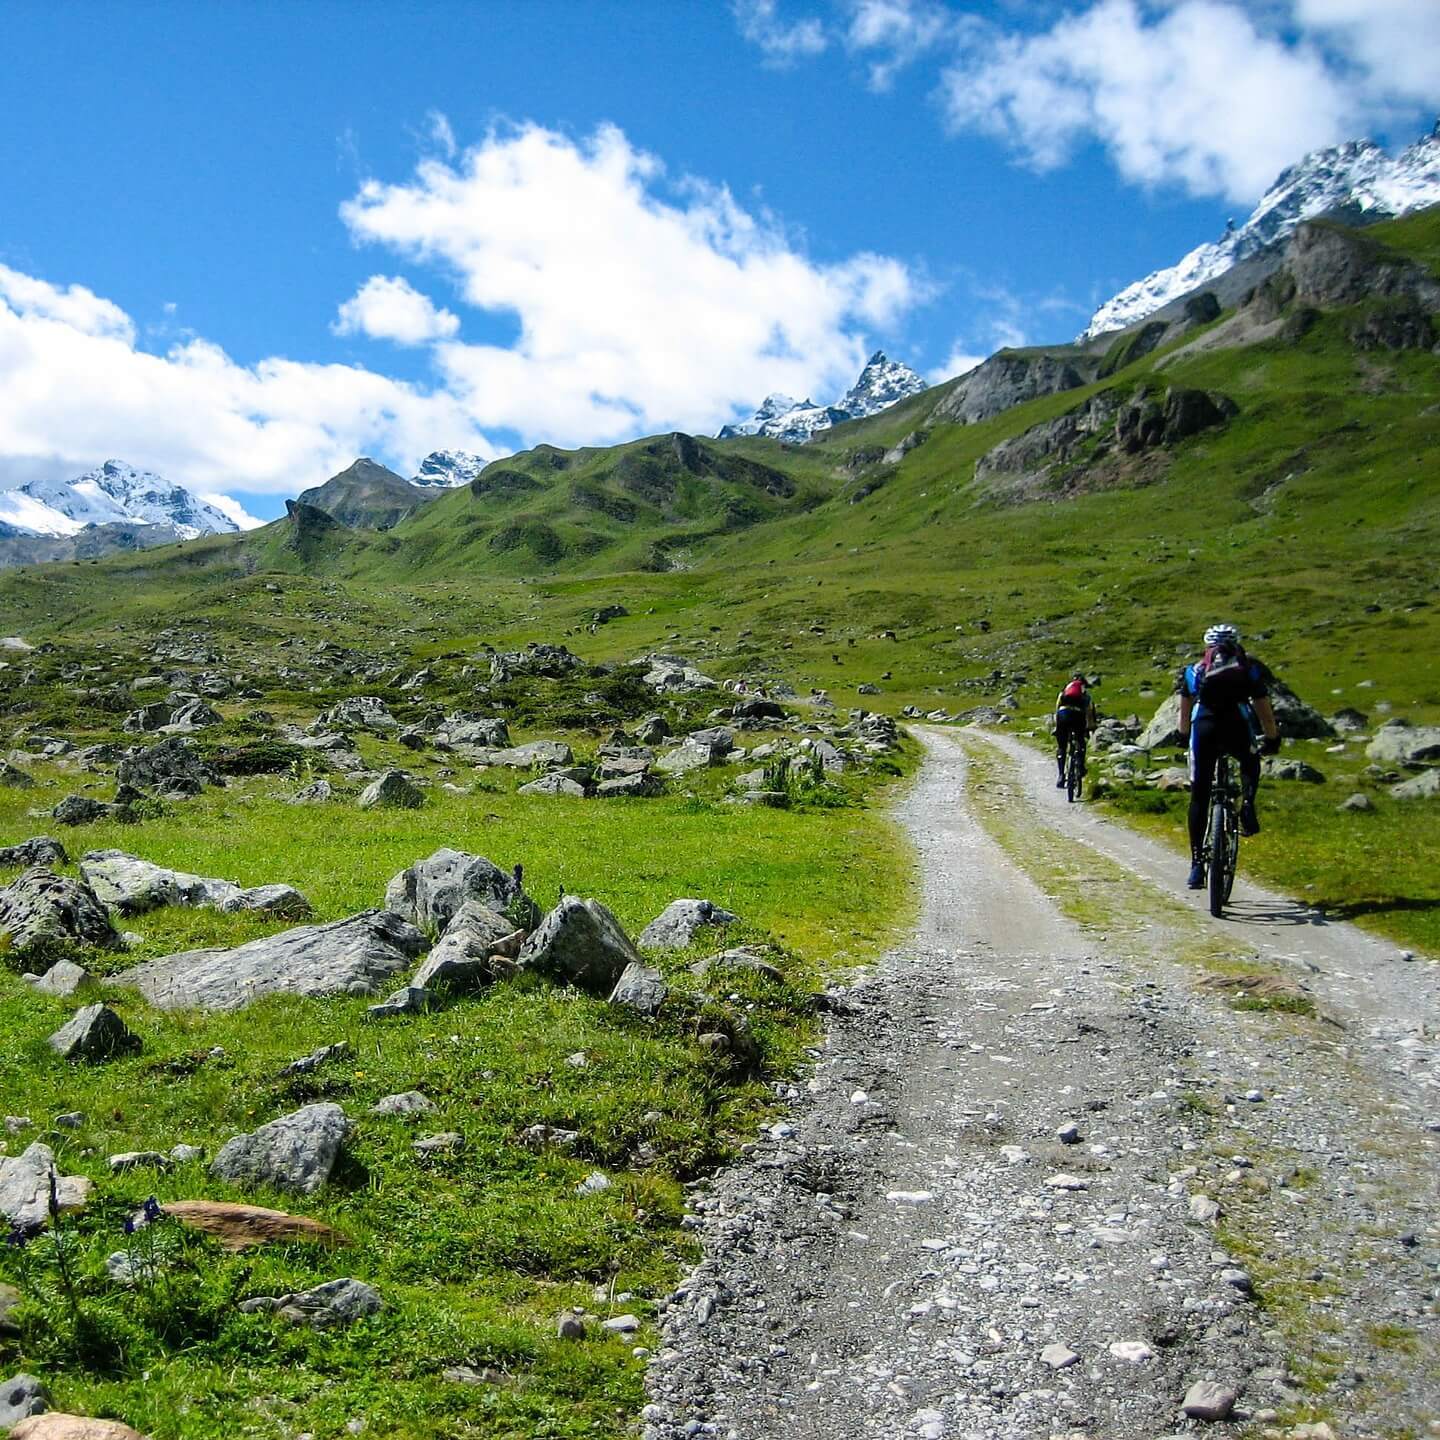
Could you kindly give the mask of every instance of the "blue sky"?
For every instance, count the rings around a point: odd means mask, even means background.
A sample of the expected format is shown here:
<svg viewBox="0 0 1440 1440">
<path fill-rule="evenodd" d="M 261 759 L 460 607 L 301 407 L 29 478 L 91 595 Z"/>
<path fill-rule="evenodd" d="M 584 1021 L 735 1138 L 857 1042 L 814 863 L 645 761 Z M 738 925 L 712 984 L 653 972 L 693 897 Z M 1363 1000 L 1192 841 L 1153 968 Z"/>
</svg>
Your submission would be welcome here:
<svg viewBox="0 0 1440 1440">
<path fill-rule="evenodd" d="M 604 443 L 663 428 L 714 429 L 775 389 L 833 399 L 877 345 L 934 378 L 1004 344 L 1070 338 L 1112 291 L 1217 234 L 1228 215 L 1243 215 L 1277 170 L 1312 146 L 1368 133 L 1394 147 L 1428 129 L 1440 100 L 1440 8 L 1430 0 L 1320 0 L 945 4 L 921 0 L 792 0 L 473 3 L 87 4 L 12 2 L 0 10 L 7 93 L 0 121 L 0 397 L 0 485 L 75 473 L 113 454 L 266 516 L 363 450 L 407 472 L 432 447 L 500 453 L 539 441 Z"/>
</svg>

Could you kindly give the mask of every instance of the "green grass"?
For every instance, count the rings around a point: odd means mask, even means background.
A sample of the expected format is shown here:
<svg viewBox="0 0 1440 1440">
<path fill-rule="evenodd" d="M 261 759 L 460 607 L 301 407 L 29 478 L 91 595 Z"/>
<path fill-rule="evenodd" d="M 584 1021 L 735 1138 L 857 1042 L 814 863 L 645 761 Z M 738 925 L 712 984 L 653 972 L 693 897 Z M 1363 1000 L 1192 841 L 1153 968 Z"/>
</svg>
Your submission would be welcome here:
<svg viewBox="0 0 1440 1440">
<path fill-rule="evenodd" d="M 595 1333 L 577 1345 L 554 1338 L 554 1315 L 568 1305 L 648 1316 L 693 1250 L 680 1226 L 683 1182 L 724 1160 L 766 1111 L 770 1078 L 793 1072 L 814 1027 L 810 995 L 827 972 L 871 958 L 908 916 L 909 859 L 873 788 L 852 781 L 847 809 L 776 811 L 729 806 L 702 792 L 641 802 L 571 802 L 513 794 L 514 777 L 469 796 L 436 791 L 424 810 L 367 816 L 348 803 L 292 808 L 276 798 L 295 781 L 255 776 L 181 805 L 142 827 L 97 826 L 64 835 L 74 849 L 115 845 L 157 862 L 252 883 L 291 880 L 327 919 L 379 904 L 389 876 L 442 844 L 478 851 L 505 865 L 523 861 L 527 888 L 546 906 L 563 891 L 600 897 L 633 933 L 677 894 L 706 895 L 743 916 L 725 939 L 775 943 L 785 983 L 730 973 L 716 996 L 702 996 L 683 956 L 664 962 L 677 994 L 660 1022 L 646 1022 L 574 993 L 520 980 L 406 1022 L 367 1023 L 362 999 L 269 999 L 234 1016 L 165 1015 L 109 979 L 102 990 L 144 1042 L 140 1054 L 92 1067 L 66 1066 L 44 1044 L 75 1004 L 35 995 L 16 975 L 0 970 L 0 1111 L 36 1120 L 10 1150 L 39 1137 L 54 1147 L 64 1171 L 94 1178 L 98 1197 L 67 1229 L 80 1282 L 81 1324 L 73 1324 L 41 1242 L 0 1252 L 0 1276 L 25 1290 L 24 1339 L 7 1360 L 45 1375 L 58 1406 L 123 1417 L 160 1440 L 339 1435 L 352 1416 L 391 1437 L 623 1435 L 641 1401 L 639 1362 L 624 1342 Z M 197 1165 L 109 1176 L 108 1154 L 197 1143 L 211 1156 L 228 1137 L 318 1098 L 339 1102 L 359 1126 L 337 1179 L 312 1200 L 231 1191 Z M 152 1193 L 160 1198 L 245 1198 L 329 1221 L 352 1242 L 336 1253 L 293 1245 L 232 1256 L 163 1222 L 161 1244 L 176 1253 L 140 1295 L 105 1279 L 104 1256 L 127 1245 L 122 1221 Z M 238 1298 L 292 1291 L 343 1274 L 369 1280 L 386 1296 L 385 1312 L 342 1333 L 315 1334 L 235 1310 Z M 194 946 L 238 943 L 278 924 L 169 908 L 124 921 L 145 939 L 123 962 Z M 748 1075 L 697 1045 L 697 1035 L 732 1014 L 747 1019 L 766 1057 L 762 1074 Z M 73 779 L 45 769 L 38 791 L 0 791 L 0 844 L 35 832 L 27 807 L 51 802 Z M 416 1122 L 368 1116 L 380 1095 L 422 1089 L 440 1109 Z M 536 1122 L 580 1131 L 575 1153 L 526 1149 L 518 1133 Z M 459 1130 L 465 1148 L 453 1157 L 421 1161 L 409 1148 L 415 1134 Z M 288 1061 L 342 1039 L 351 1053 L 306 1077 L 279 1077 Z M 498 1369 L 497 1383 L 463 1387 L 440 1377 L 455 1364 Z M 597 1167 L 615 1182 L 601 1195 L 577 1195 L 576 1184 Z M 54 1116 L 79 1109 L 87 1117 L 78 1131 L 53 1127 Z M 634 1299 L 597 1302 L 595 1287 Z"/>
</svg>

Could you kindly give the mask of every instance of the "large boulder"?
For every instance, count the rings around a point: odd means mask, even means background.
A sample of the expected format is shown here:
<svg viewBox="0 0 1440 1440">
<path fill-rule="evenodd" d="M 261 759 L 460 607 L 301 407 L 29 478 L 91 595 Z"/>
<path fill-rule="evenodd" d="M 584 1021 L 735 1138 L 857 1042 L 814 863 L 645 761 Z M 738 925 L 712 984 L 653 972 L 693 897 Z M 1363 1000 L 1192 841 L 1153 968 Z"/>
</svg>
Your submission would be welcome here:
<svg viewBox="0 0 1440 1440">
<path fill-rule="evenodd" d="M 735 923 L 739 917 L 705 899 L 683 898 L 674 901 L 657 917 L 646 926 L 638 938 L 638 947 L 644 950 L 677 950 L 693 944 L 698 933 L 706 927 L 717 927 Z"/>
<path fill-rule="evenodd" d="M 404 770 L 392 769 L 387 771 L 365 788 L 358 800 L 358 808 L 365 810 L 380 808 L 395 808 L 416 809 L 424 805 L 425 795 Z"/>
<path fill-rule="evenodd" d="M 447 717 L 436 733 L 436 744 L 444 748 L 476 747 L 490 749 L 502 749 L 510 746 L 510 737 L 506 720 L 498 717 L 484 717 L 467 714 L 456 714 Z"/>
<path fill-rule="evenodd" d="M 1333 738 L 1336 732 L 1320 712 L 1305 703 L 1284 683 L 1277 680 L 1271 686 L 1270 697 L 1278 728 L 1282 737 L 1289 739 L 1308 739 Z"/>
<path fill-rule="evenodd" d="M 243 1185 L 265 1185 L 302 1194 L 312 1194 L 327 1184 L 352 1124 L 340 1106 L 332 1103 L 312 1104 L 226 1142 L 209 1169 L 215 1178 Z"/>
<path fill-rule="evenodd" d="M 48 1393 L 43 1383 L 35 1377 L 24 1373 L 19 1373 L 0 1383 L 0 1431 L 8 1431 L 29 1417 L 36 1416 L 48 1409 Z"/>
<path fill-rule="evenodd" d="M 476 763 L 515 769 L 552 768 L 572 765 L 573 752 L 568 744 L 560 741 L 538 740 L 518 746 L 500 749 L 475 749 L 470 756 Z"/>
<path fill-rule="evenodd" d="M 140 1049 L 140 1040 L 129 1031 L 117 1013 L 102 1003 L 95 1003 L 79 1010 L 66 1025 L 48 1037 L 48 1043 L 64 1060 L 98 1062 Z"/>
<path fill-rule="evenodd" d="M 67 1213 L 83 1208 L 93 1187 L 87 1177 L 65 1177 L 56 1169 L 54 1153 L 46 1144 L 35 1142 L 17 1157 L 0 1156 L 0 1216 L 13 1228 L 25 1235 L 47 1224 L 52 1187 L 60 1210 Z"/>
<path fill-rule="evenodd" d="M 172 712 L 169 703 L 157 701 L 145 705 L 126 715 L 122 723 L 122 729 L 128 734 L 141 734 L 157 732 L 170 723 Z"/>
<path fill-rule="evenodd" d="M 668 986 L 659 971 L 641 962 L 633 962 L 625 968 L 610 995 L 609 1002 L 632 1010 L 648 1017 L 657 1014 L 668 993 Z"/>
<path fill-rule="evenodd" d="M 477 988 L 495 978 L 518 954 L 524 935 L 509 918 L 476 901 L 467 901 L 459 910 L 410 982 L 413 987 L 461 990 Z"/>
<path fill-rule="evenodd" d="M 170 797 L 181 797 L 197 794 L 207 785 L 224 785 L 223 778 L 205 763 L 193 741 L 181 736 L 170 736 L 156 745 L 128 749 L 117 767 L 117 784 Z"/>
<path fill-rule="evenodd" d="M 551 773 L 519 787 L 518 794 L 574 798 L 584 799 L 586 795 L 585 786 L 569 776 L 557 773 Z"/>
<path fill-rule="evenodd" d="M 1367 757 L 1378 764 L 1416 765 L 1440 760 L 1440 726 L 1418 726 L 1387 724 L 1379 729 L 1366 748 Z"/>
<path fill-rule="evenodd" d="M 1180 713 L 1180 697 L 1172 693 L 1164 699 L 1149 723 L 1140 734 L 1136 742 L 1142 749 L 1151 750 L 1182 745 L 1179 727 Z"/>
<path fill-rule="evenodd" d="M 13 955 L 23 955 L 28 951 L 58 943 L 76 943 L 117 949 L 122 943 L 103 905 L 89 885 L 57 874 L 41 865 L 27 870 L 0 892 L 0 935 Z"/>
<path fill-rule="evenodd" d="M 91 981 L 90 973 L 81 966 L 69 960 L 59 960 L 40 976 L 27 976 L 37 992 L 60 998 L 69 998 Z"/>
<path fill-rule="evenodd" d="M 318 717 L 312 729 L 319 731 L 331 727 L 342 729 L 363 729 L 378 733 L 394 731 L 400 728 L 398 720 L 393 716 L 382 698 L 373 696 L 354 696 L 342 700 Z"/>
<path fill-rule="evenodd" d="M 696 743 L 688 737 L 684 742 L 667 752 L 656 762 L 655 769 L 663 774 L 680 775 L 722 763 L 725 753 L 706 745 Z"/>
<path fill-rule="evenodd" d="M 60 824 L 73 826 L 93 823 L 99 820 L 114 817 L 119 818 L 120 807 L 98 800 L 93 797 L 73 794 L 64 797 L 51 811 L 52 818 Z"/>
<path fill-rule="evenodd" d="M 1440 768 L 1432 768 L 1424 771 L 1410 779 L 1395 786 L 1389 793 L 1395 798 L 1405 800 L 1430 799 L 1440 798 Z"/>
<path fill-rule="evenodd" d="M 349 918 L 320 925 L 301 926 L 230 949 L 212 949 L 183 952 L 143 963 L 121 974 L 119 982 L 136 987 L 151 1003 L 165 1009 L 233 1010 L 271 993 L 315 997 L 341 993 L 375 995 L 427 948 L 426 938 L 401 916 L 387 911 L 368 911 Z"/>
<path fill-rule="evenodd" d="M 15 789 L 33 789 L 36 782 L 30 774 L 4 759 L 0 759 L 0 786 Z"/>
<path fill-rule="evenodd" d="M 618 921 L 607 908 L 595 900 L 566 896 L 543 920 L 521 949 L 518 966 L 593 994 L 609 996 L 629 965 L 644 964 Z"/>
<path fill-rule="evenodd" d="M 529 931 L 539 922 L 540 910 L 523 890 L 519 866 L 512 873 L 502 870 L 485 857 L 443 848 L 399 873 L 387 885 L 385 907 L 429 932 L 444 932 L 466 901 L 476 901 L 514 921 L 513 927 Z"/>
<path fill-rule="evenodd" d="M 170 870 L 118 850 L 90 851 L 81 860 L 81 873 L 100 900 L 126 916 L 167 905 L 210 908 L 231 911 L 255 911 L 299 920 L 312 912 L 307 900 L 290 886 L 277 884 L 245 889 L 234 882 Z"/>
</svg>

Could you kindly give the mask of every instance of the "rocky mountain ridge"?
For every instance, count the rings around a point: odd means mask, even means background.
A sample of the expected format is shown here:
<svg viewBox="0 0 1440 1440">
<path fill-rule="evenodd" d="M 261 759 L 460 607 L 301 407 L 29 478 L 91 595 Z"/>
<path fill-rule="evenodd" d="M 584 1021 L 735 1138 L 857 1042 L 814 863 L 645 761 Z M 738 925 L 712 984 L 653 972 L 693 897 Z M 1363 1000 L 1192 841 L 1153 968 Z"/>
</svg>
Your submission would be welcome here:
<svg viewBox="0 0 1440 1440">
<path fill-rule="evenodd" d="M 817 405 L 811 398 L 800 401 L 778 392 L 769 394 L 749 419 L 721 428 L 718 439 L 757 435 L 797 444 L 809 441 L 817 432 L 849 420 L 866 418 L 929 387 L 915 371 L 878 350 L 868 360 L 855 384 L 833 404 Z"/>
<path fill-rule="evenodd" d="M 440 490 L 457 488 L 474 480 L 483 470 L 488 462 L 484 457 L 467 452 L 448 450 L 438 450 L 430 453 L 421 463 L 415 475 L 411 477 L 411 484 L 423 488 Z"/>
<path fill-rule="evenodd" d="M 1176 263 L 1130 284 L 1101 306 L 1078 338 L 1080 342 L 1134 325 L 1165 305 L 1210 283 L 1238 264 L 1275 247 L 1306 220 L 1332 213 L 1367 222 L 1404 214 L 1440 202 L 1440 121 L 1433 131 L 1392 159 L 1373 141 L 1361 140 L 1316 150 L 1280 174 L 1241 227 L 1231 224 L 1218 240 L 1200 245 Z"/>
<path fill-rule="evenodd" d="M 168 481 L 154 472 L 140 470 L 122 461 L 112 459 L 70 481 L 34 480 L 0 494 L 0 520 L 12 536 L 72 537 L 88 526 L 134 524 L 170 527 L 175 533 L 167 538 L 191 539 L 203 534 L 234 533 L 241 528 L 232 517 L 180 485 Z"/>
</svg>

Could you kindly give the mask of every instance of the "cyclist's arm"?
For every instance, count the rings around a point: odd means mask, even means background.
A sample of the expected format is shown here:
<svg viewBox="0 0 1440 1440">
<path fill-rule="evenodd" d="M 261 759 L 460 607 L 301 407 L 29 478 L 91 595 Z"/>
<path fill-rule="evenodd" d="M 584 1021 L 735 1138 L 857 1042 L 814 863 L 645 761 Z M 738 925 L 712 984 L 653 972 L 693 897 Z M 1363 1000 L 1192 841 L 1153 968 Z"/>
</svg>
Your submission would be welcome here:
<svg viewBox="0 0 1440 1440">
<path fill-rule="evenodd" d="M 1193 698 L 1187 693 L 1181 693 L 1180 698 L 1179 731 L 1183 740 L 1188 742 L 1190 737 L 1193 707 Z M 1266 704 L 1268 710 L 1268 700 Z"/>
<path fill-rule="evenodd" d="M 1266 696 L 1254 697 L 1251 703 L 1255 714 L 1260 722 L 1264 735 L 1271 740 L 1278 738 L 1279 733 L 1278 726 L 1270 699 Z M 1184 704 L 1182 700 L 1182 716 L 1184 711 Z"/>
<path fill-rule="evenodd" d="M 1092 696 L 1086 691 L 1086 733 L 1093 733 L 1098 723 L 1098 713 Z"/>
</svg>

